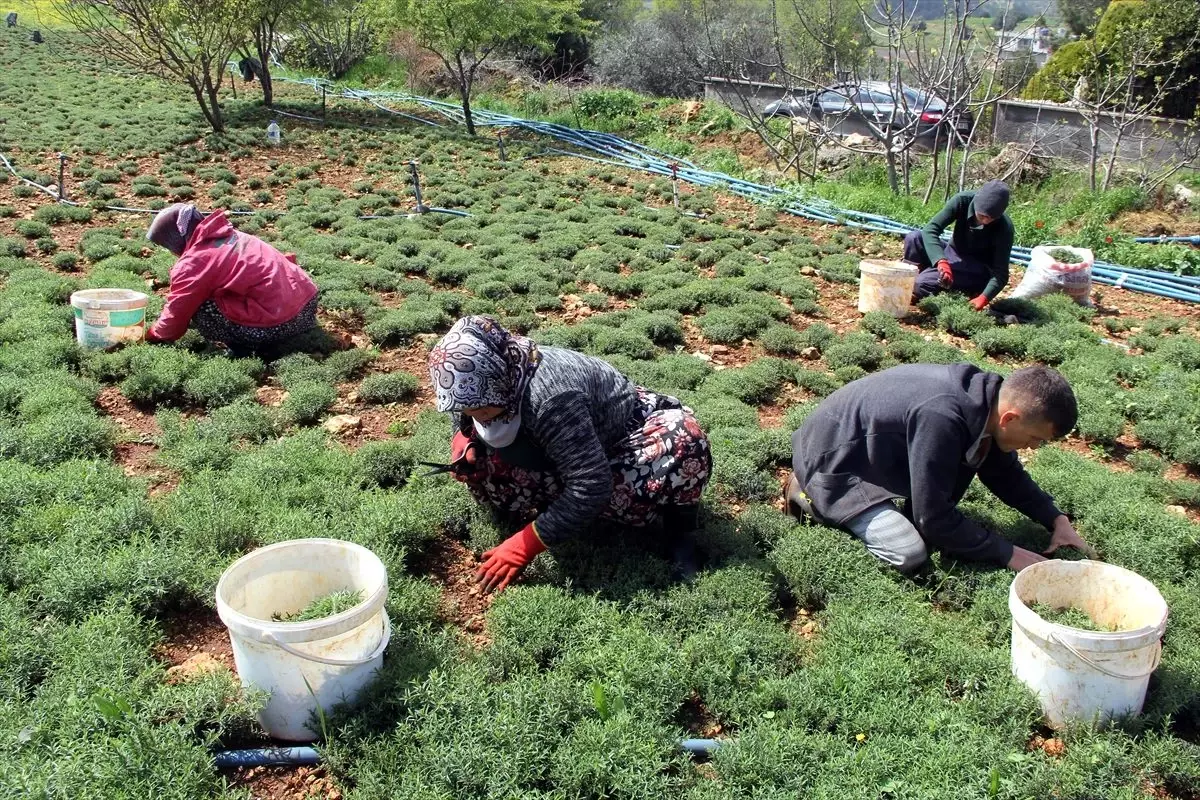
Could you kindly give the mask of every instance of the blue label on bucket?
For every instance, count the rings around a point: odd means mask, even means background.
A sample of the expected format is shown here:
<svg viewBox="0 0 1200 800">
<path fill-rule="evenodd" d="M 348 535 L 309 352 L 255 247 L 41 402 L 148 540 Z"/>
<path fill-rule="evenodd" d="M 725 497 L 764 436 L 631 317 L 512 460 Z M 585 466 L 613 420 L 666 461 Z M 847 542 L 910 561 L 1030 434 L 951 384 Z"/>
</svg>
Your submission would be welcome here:
<svg viewBox="0 0 1200 800">
<path fill-rule="evenodd" d="M 109 326 L 114 327 L 125 327 L 139 324 L 144 322 L 146 308 L 121 311 L 109 311 Z"/>
</svg>

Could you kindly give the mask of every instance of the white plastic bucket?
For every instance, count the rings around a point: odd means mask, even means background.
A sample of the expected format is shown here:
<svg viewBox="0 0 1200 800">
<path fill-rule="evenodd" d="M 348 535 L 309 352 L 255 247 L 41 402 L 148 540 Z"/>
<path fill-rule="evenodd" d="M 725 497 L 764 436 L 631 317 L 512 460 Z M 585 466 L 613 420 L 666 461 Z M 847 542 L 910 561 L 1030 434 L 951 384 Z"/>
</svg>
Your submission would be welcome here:
<svg viewBox="0 0 1200 800">
<path fill-rule="evenodd" d="M 901 262 L 874 260 L 862 260 L 860 264 L 860 284 L 858 310 L 864 314 L 876 310 L 884 311 L 898 318 L 902 317 L 909 313 L 918 270 L 916 266 Z"/>
<path fill-rule="evenodd" d="M 1168 610 L 1162 595 L 1149 581 L 1131 571 L 1102 562 L 1049 560 L 1031 565 L 1019 573 L 1010 586 L 1009 606 L 1012 617 L 1012 667 L 1014 675 L 1038 695 L 1049 725 L 1058 728 L 1070 722 L 1094 722 L 1102 724 L 1114 717 L 1138 714 L 1142 709 L 1150 675 L 1159 663 Z M 1119 628 L 1115 633 L 1086 631 L 1045 621 L 1029 607 L 1038 602 L 1059 609 L 1071 606 L 1087 613 L 1097 624 Z"/>
<path fill-rule="evenodd" d="M 92 289 L 74 292 L 69 299 L 74 312 L 77 341 L 86 348 L 107 348 L 122 343 L 142 341 L 144 337 L 148 294 L 124 289 Z"/>
<path fill-rule="evenodd" d="M 216 585 L 217 613 L 230 632 L 234 660 L 243 686 L 270 692 L 270 699 L 258 717 L 263 727 L 274 738 L 292 741 L 313 741 L 320 733 L 309 725 L 319 705 L 324 711 L 339 703 L 353 701 L 380 667 L 392 630 L 384 607 L 388 592 L 387 570 L 377 556 L 362 546 L 341 540 L 314 538 L 284 542 L 261 548 L 242 557 L 226 570 Z M 345 589 L 362 591 L 364 601 L 350 610 L 326 618 L 302 622 L 273 622 L 272 615 L 296 613 L 317 598 Z"/>
</svg>

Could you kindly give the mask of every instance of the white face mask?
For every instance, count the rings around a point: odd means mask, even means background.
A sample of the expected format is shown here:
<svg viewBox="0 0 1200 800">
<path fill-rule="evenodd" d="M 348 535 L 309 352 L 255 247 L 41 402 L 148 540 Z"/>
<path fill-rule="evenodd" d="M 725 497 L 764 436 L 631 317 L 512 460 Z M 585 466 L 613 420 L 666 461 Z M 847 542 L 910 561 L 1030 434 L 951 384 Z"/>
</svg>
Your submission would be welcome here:
<svg viewBox="0 0 1200 800">
<path fill-rule="evenodd" d="M 483 423 L 477 420 L 473 420 L 474 429 L 487 445 L 497 448 L 502 448 L 512 444 L 518 433 L 521 422 L 521 415 L 519 411 L 507 422 L 494 421 Z"/>
</svg>

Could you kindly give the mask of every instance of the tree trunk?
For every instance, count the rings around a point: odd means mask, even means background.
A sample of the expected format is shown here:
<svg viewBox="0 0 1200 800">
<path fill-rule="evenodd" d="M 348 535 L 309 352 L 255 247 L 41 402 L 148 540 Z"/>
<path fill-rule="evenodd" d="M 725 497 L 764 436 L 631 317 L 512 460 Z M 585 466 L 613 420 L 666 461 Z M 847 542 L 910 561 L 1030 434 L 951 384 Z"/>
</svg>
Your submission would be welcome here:
<svg viewBox="0 0 1200 800">
<path fill-rule="evenodd" d="M 218 89 L 214 86 L 210 77 L 207 74 L 204 79 L 206 93 L 208 97 L 210 114 L 209 119 L 214 131 L 219 133 L 224 132 L 225 127 L 222 112 L 219 104 Z"/>
<path fill-rule="evenodd" d="M 1089 158 L 1088 165 L 1089 185 L 1090 191 L 1095 192 L 1097 189 L 1097 176 L 1099 152 L 1099 121 L 1098 119 L 1090 124 L 1089 139 Z"/>
<path fill-rule="evenodd" d="M 1101 187 L 1101 191 L 1107 191 L 1110 186 L 1119 152 L 1124 136 L 1127 124 L 1122 116 L 1116 126 L 1115 135 L 1111 142 L 1111 150 L 1105 166 L 1104 178 Z"/>
<path fill-rule="evenodd" d="M 455 76 L 458 80 L 466 128 L 469 136 L 475 136 L 475 129 L 470 104 L 470 97 L 474 74 L 474 70 L 468 70 L 464 67 L 461 53 L 455 53 L 455 62 L 458 68 Z"/>
<path fill-rule="evenodd" d="M 933 191 L 939 176 L 939 160 L 938 145 L 940 141 L 940 127 L 935 133 L 935 137 L 931 159 L 931 167 L 929 180 L 923 195 L 922 200 L 922 204 L 928 204 L 932 196 Z M 946 147 L 949 148 L 949 142 Z"/>
<path fill-rule="evenodd" d="M 885 155 L 889 187 L 894 195 L 899 195 L 900 191 L 899 178 L 896 161 L 896 156 L 892 149 L 892 143 L 889 141 L 885 141 Z"/>
<path fill-rule="evenodd" d="M 200 82 L 193 77 L 188 77 L 187 82 L 191 89 L 205 119 L 215 132 L 223 132 L 223 121 L 217 116 L 216 118 L 209 107 L 204 88 Z"/>
<path fill-rule="evenodd" d="M 459 81 L 460 94 L 468 136 L 475 136 L 475 130 L 470 103 L 470 87 L 466 79 L 464 78 Z"/>
<path fill-rule="evenodd" d="M 262 89 L 264 105 L 269 107 L 273 105 L 273 85 L 270 68 L 270 46 L 273 39 L 273 32 L 260 24 L 255 36 L 256 51 L 261 65 L 260 82 Z"/>
</svg>

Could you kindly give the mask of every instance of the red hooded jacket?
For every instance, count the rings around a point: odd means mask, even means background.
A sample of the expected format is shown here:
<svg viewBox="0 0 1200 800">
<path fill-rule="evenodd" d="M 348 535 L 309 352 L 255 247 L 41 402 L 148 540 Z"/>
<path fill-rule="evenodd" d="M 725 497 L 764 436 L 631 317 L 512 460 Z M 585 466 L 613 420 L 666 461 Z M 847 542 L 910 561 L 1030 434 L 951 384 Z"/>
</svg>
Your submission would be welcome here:
<svg viewBox="0 0 1200 800">
<path fill-rule="evenodd" d="M 232 322 L 251 327 L 272 327 L 293 319 L 317 293 L 318 289 L 311 279 L 296 263 L 293 254 L 284 255 L 265 241 L 234 229 L 223 212 L 216 212 L 204 219 L 192 232 L 182 256 L 170 271 L 170 289 L 163 312 L 149 331 L 148 338 L 171 341 L 181 338 L 201 304 L 212 298 L 221 313 Z"/>
</svg>

